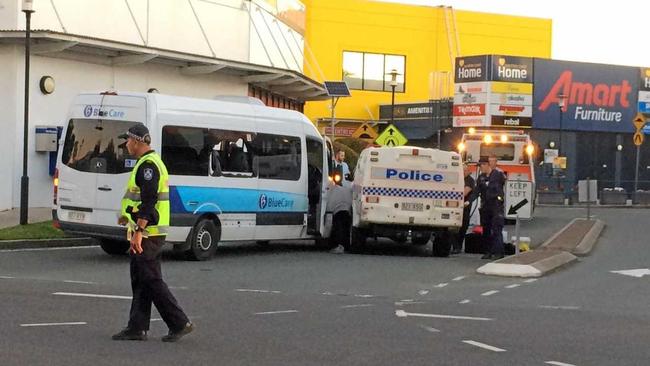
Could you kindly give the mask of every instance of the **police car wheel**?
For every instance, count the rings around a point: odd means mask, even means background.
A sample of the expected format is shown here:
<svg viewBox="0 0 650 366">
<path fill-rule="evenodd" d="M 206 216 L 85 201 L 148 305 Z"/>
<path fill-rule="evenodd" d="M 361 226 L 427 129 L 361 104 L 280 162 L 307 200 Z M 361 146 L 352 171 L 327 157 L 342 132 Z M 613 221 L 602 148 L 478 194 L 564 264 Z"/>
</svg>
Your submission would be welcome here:
<svg viewBox="0 0 650 366">
<path fill-rule="evenodd" d="M 450 255 L 452 244 L 450 232 L 444 231 L 435 233 L 435 237 L 433 241 L 432 251 L 432 255 L 436 257 L 447 257 Z"/>
<path fill-rule="evenodd" d="M 416 235 L 412 236 L 412 237 L 411 241 L 413 245 L 418 245 L 418 246 L 422 245 L 426 245 L 429 242 L 431 235 L 429 232 L 428 234 L 424 234 Z"/>
<path fill-rule="evenodd" d="M 129 242 L 121 240 L 103 239 L 99 239 L 100 246 L 107 254 L 114 255 L 125 255 L 130 246 Z"/>
<path fill-rule="evenodd" d="M 218 242 L 220 237 L 220 231 L 213 221 L 208 219 L 204 219 L 196 224 L 192 231 L 190 243 L 190 247 L 186 252 L 187 259 L 201 261 L 207 260 L 213 257 L 216 251 Z"/>
</svg>

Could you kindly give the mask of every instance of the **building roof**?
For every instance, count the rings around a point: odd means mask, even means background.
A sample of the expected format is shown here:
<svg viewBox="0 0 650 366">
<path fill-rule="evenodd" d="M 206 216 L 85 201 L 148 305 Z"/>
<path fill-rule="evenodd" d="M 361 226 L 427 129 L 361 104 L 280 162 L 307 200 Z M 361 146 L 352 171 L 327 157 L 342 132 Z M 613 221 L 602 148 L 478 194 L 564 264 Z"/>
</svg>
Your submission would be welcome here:
<svg viewBox="0 0 650 366">
<path fill-rule="evenodd" d="M 48 30 L 31 30 L 32 41 L 31 52 L 33 54 L 115 66 L 122 66 L 151 63 L 180 67 L 183 75 L 195 75 L 217 73 L 240 76 L 244 82 L 267 89 L 277 94 L 301 101 L 321 100 L 328 99 L 324 86 L 320 83 L 296 71 L 237 61 L 217 58 L 103 39 Z M 25 30 L 0 30 L 0 44 L 24 44 Z"/>
</svg>

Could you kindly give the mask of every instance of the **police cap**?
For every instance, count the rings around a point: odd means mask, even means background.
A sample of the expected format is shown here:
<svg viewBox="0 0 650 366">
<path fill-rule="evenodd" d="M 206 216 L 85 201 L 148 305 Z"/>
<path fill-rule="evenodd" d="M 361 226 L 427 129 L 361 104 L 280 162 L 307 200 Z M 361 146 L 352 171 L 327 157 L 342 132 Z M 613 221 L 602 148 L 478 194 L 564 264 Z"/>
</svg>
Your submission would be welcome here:
<svg viewBox="0 0 650 366">
<path fill-rule="evenodd" d="M 132 138 L 138 141 L 143 142 L 149 144 L 151 141 L 151 139 L 148 128 L 143 124 L 139 123 L 132 126 L 128 129 L 126 133 L 120 135 L 117 137 L 124 139 Z"/>
<path fill-rule="evenodd" d="M 481 156 L 479 160 L 478 161 L 479 164 L 485 163 L 489 163 L 489 160 L 487 156 Z"/>
</svg>

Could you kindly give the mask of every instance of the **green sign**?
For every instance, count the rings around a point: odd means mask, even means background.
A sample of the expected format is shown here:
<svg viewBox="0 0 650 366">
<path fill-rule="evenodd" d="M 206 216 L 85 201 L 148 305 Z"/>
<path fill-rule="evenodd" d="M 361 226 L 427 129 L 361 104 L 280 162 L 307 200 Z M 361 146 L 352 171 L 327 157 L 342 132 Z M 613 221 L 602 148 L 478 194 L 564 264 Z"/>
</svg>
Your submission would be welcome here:
<svg viewBox="0 0 650 366">
<path fill-rule="evenodd" d="M 391 124 L 379 135 L 375 141 L 378 145 L 390 147 L 391 146 L 401 146 L 407 144 L 408 140 L 395 126 Z"/>
</svg>

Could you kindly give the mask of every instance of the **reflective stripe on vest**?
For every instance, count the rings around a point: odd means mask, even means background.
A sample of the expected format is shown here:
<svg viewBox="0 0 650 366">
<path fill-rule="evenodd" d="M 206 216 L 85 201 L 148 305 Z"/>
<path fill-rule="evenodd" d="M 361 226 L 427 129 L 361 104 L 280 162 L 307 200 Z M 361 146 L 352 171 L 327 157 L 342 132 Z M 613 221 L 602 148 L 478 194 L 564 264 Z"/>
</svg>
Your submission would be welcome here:
<svg viewBox="0 0 650 366">
<path fill-rule="evenodd" d="M 130 206 L 133 213 L 137 212 L 141 202 L 140 188 L 136 184 L 136 175 L 139 168 L 144 162 L 149 162 L 155 164 L 159 172 L 158 195 L 158 199 L 155 205 L 155 208 L 159 216 L 159 220 L 157 225 L 150 225 L 145 228 L 144 237 L 151 236 L 165 236 L 168 232 L 170 217 L 170 203 L 169 199 L 168 174 L 166 167 L 158 154 L 151 152 L 141 157 L 137 162 L 132 171 L 128 182 L 126 191 L 123 197 L 122 202 L 121 214 L 126 217 L 132 225 L 128 225 L 129 228 L 135 227 L 135 223 L 127 210 Z"/>
</svg>

